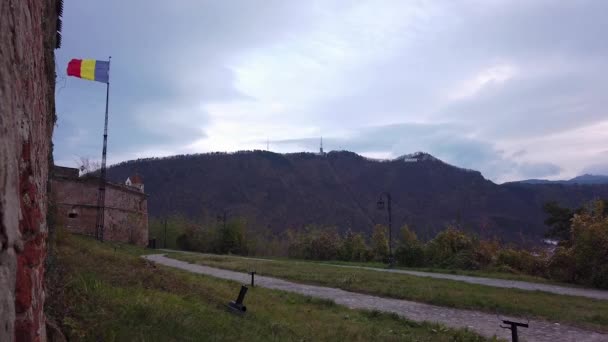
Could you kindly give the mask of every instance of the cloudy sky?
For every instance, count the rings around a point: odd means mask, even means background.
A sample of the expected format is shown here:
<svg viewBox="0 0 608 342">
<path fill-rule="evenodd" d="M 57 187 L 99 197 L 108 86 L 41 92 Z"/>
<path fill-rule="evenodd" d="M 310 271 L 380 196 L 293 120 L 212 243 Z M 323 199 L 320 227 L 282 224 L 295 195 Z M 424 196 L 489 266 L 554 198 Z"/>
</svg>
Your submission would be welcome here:
<svg viewBox="0 0 608 342">
<path fill-rule="evenodd" d="M 390 158 L 421 150 L 455 165 L 482 171 L 485 177 L 498 182 L 528 178 L 566 179 L 586 172 L 608 174 L 608 1 L 306 1 L 264 0 L 236 1 L 66 0 L 63 22 L 63 46 L 57 52 L 57 102 L 58 122 L 54 135 L 56 164 L 74 166 L 79 156 L 100 160 L 106 84 L 65 77 L 67 63 L 72 57 L 105 60 L 112 55 L 108 157 L 110 163 L 144 157 L 203 152 L 265 149 L 268 138 L 272 152 L 317 151 L 321 135 L 327 150 L 350 150 L 373 158 Z"/>
</svg>

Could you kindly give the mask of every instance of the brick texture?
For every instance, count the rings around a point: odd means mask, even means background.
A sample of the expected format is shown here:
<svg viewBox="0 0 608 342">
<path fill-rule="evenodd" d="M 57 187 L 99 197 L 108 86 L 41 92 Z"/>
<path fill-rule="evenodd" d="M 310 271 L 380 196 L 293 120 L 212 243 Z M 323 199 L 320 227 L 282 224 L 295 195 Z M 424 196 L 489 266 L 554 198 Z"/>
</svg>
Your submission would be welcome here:
<svg viewBox="0 0 608 342">
<path fill-rule="evenodd" d="M 148 229 L 147 196 L 135 188 L 109 182 L 106 186 L 104 226 L 104 239 L 110 241 L 125 242 L 145 246 L 148 241 Z M 51 182 L 52 196 L 57 209 L 57 223 L 71 232 L 91 236 L 95 235 L 97 208 L 98 180 L 94 179 L 66 177 L 55 175 Z"/>
<path fill-rule="evenodd" d="M 46 252 L 47 225 L 46 221 L 47 205 L 47 187 L 52 130 L 54 125 L 54 91 L 55 75 L 54 54 L 56 23 L 57 17 L 54 0 L 1 0 L 0 5 L 0 313 L 0 341 L 45 341 L 44 292 L 44 263 Z"/>
</svg>

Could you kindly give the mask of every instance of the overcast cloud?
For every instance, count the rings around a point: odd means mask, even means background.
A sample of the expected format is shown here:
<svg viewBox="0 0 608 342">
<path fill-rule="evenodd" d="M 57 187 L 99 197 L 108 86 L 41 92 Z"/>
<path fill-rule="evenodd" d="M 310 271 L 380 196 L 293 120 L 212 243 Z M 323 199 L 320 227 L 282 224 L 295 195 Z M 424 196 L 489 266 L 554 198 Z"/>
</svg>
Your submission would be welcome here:
<svg viewBox="0 0 608 342">
<path fill-rule="evenodd" d="M 269 138 L 271 151 L 286 152 L 318 149 L 319 136 L 323 136 L 326 150 L 346 149 L 375 158 L 390 158 L 422 150 L 454 165 L 479 170 L 488 178 L 498 182 L 529 178 L 568 178 L 587 172 L 608 174 L 608 49 L 607 1 L 334 1 L 105 1 L 65 0 L 62 49 L 57 50 L 57 108 L 59 118 L 54 137 L 56 163 L 73 166 L 77 156 L 100 159 L 105 93 L 104 84 L 65 77 L 65 68 L 70 58 L 112 59 L 108 161 L 112 163 L 135 158 L 197 152 L 264 149 Z"/>
</svg>

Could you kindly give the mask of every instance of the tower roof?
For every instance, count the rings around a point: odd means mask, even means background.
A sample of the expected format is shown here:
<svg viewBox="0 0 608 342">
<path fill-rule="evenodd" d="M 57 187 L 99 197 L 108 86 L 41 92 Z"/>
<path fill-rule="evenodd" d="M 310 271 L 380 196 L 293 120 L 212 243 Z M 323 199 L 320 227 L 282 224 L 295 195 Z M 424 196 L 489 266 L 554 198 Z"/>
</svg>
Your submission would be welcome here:
<svg viewBox="0 0 608 342">
<path fill-rule="evenodd" d="M 130 177 L 129 178 L 133 184 L 143 184 L 143 179 L 140 175 L 136 173 L 136 174 Z"/>
</svg>

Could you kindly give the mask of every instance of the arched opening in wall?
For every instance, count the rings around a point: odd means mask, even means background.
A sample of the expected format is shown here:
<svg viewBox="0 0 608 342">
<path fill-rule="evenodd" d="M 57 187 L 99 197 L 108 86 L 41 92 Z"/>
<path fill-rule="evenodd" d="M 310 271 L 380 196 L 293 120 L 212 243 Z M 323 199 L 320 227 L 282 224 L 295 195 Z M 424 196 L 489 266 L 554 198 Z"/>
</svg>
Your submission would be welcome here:
<svg viewBox="0 0 608 342">
<path fill-rule="evenodd" d="M 76 209 L 73 207 L 68 213 L 68 218 L 73 219 L 78 217 L 78 213 Z"/>
</svg>

